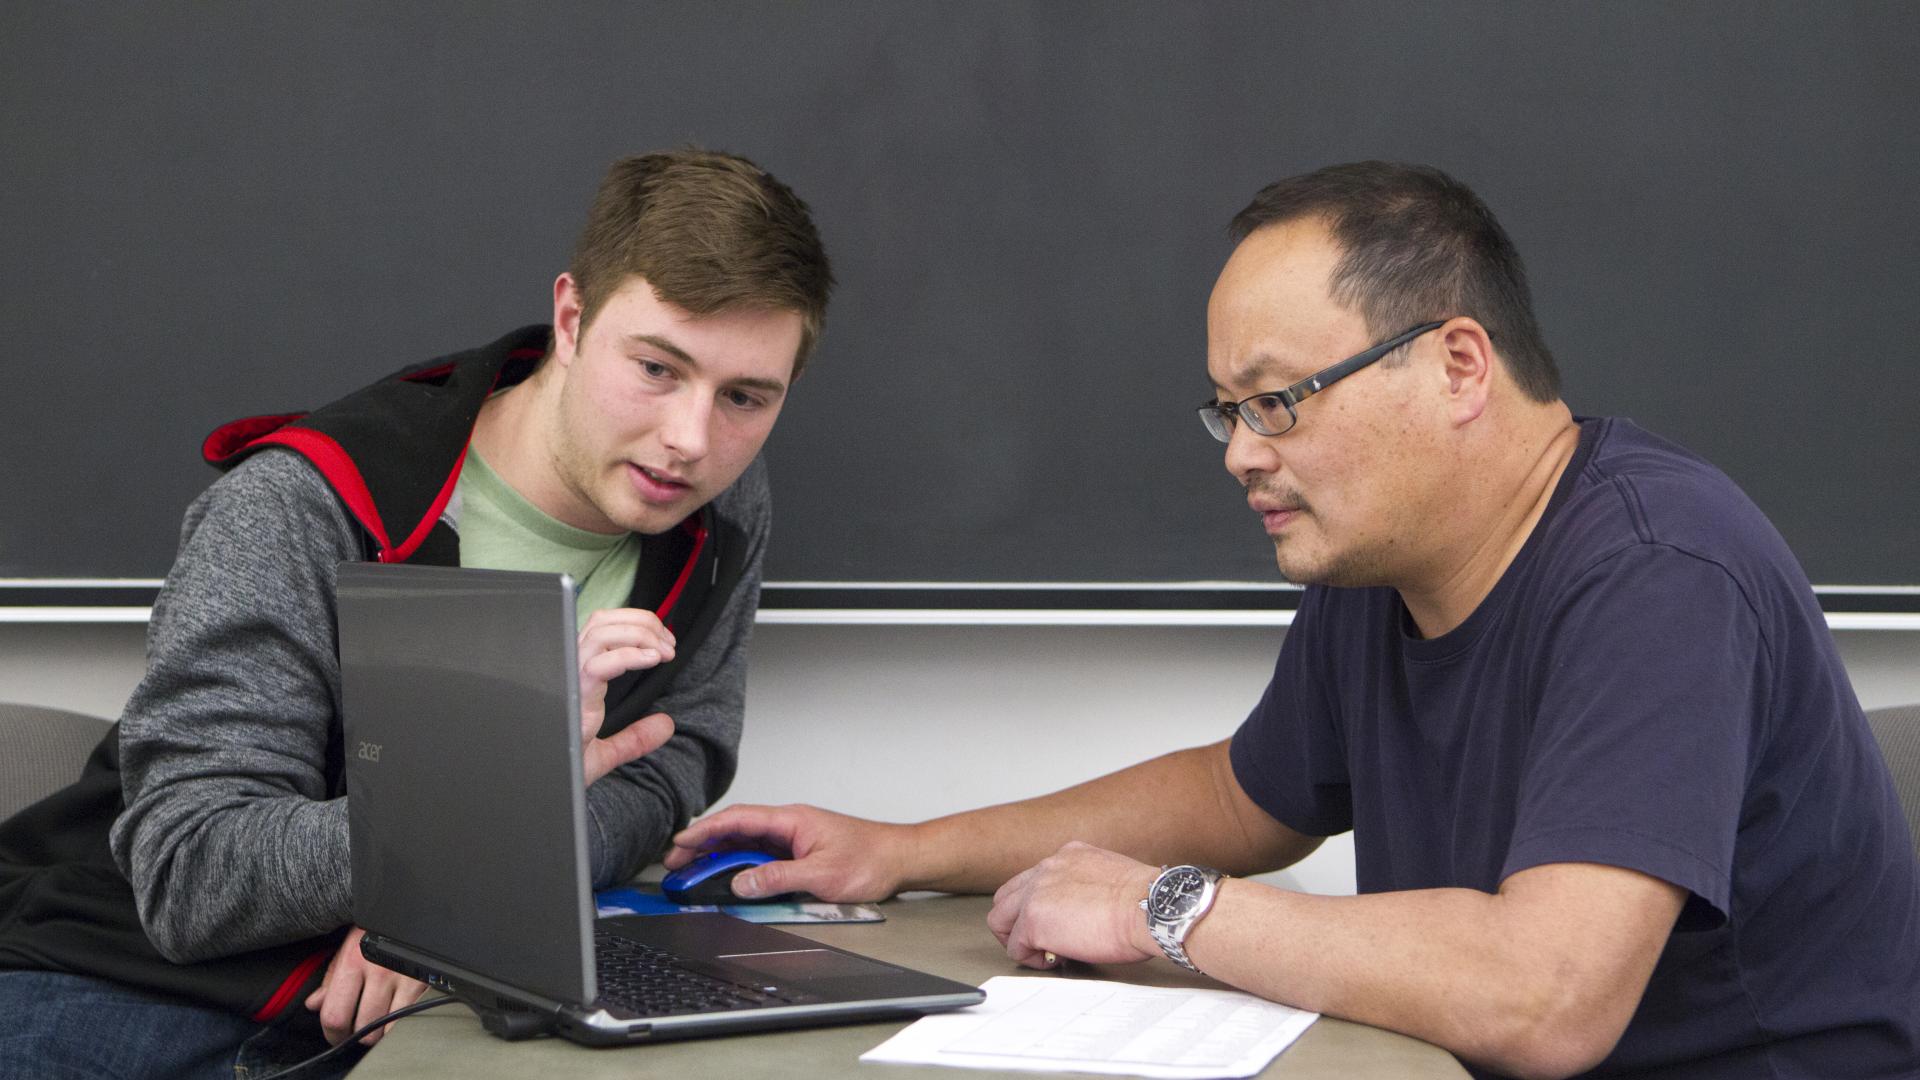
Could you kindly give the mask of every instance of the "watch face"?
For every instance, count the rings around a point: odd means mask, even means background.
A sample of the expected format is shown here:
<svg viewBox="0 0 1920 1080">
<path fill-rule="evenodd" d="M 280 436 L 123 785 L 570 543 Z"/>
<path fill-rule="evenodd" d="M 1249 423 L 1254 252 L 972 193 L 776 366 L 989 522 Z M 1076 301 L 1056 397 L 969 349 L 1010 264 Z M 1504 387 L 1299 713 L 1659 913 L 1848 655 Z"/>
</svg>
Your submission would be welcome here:
<svg viewBox="0 0 1920 1080">
<path fill-rule="evenodd" d="M 1198 904 L 1207 883 L 1206 877 L 1197 869 L 1190 867 L 1178 867 L 1162 875 L 1152 889 L 1149 898 L 1149 912 L 1155 918 L 1165 921 L 1178 920 L 1192 911 Z"/>
</svg>

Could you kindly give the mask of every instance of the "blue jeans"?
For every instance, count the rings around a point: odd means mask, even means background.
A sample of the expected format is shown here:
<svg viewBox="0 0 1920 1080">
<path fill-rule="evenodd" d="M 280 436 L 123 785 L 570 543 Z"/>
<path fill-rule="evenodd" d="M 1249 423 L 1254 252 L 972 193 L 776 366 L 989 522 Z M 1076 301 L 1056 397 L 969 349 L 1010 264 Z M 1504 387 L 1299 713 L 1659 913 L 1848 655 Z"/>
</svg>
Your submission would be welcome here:
<svg viewBox="0 0 1920 1080">
<path fill-rule="evenodd" d="M 248 1080 L 265 1077 L 328 1048 L 315 1017 L 296 1002 L 276 1024 L 262 1024 L 230 1012 L 124 986 L 111 981 L 56 972 L 0 970 L 0 1080 L 131 1080 L 162 1077 L 188 1080 Z M 299 1080 L 342 1077 L 364 1051 L 354 1046 L 316 1067 L 296 1074 Z"/>
</svg>

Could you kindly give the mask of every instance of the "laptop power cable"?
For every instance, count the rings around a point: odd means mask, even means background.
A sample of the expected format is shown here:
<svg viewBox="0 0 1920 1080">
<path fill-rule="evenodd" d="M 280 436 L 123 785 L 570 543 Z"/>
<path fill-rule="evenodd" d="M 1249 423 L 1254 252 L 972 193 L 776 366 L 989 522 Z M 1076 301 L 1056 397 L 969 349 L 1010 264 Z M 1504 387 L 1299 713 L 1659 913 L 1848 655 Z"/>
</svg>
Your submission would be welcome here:
<svg viewBox="0 0 1920 1080">
<path fill-rule="evenodd" d="M 283 1070 L 265 1076 L 259 1080 L 277 1080 L 297 1074 L 341 1052 L 362 1038 L 385 1025 L 404 1017 L 456 1001 L 454 997 L 437 997 L 418 1002 L 393 1011 L 361 1027 L 339 1043 L 324 1051 Z"/>
</svg>

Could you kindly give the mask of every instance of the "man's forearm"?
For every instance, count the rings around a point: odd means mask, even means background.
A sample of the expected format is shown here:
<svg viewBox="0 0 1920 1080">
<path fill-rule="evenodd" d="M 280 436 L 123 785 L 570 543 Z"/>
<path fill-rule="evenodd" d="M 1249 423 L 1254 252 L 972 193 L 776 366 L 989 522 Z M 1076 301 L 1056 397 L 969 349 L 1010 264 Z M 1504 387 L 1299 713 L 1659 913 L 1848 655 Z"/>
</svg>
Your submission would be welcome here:
<svg viewBox="0 0 1920 1080">
<path fill-rule="evenodd" d="M 1224 742 L 1172 753 L 1046 796 L 951 815 L 908 828 L 902 841 L 906 870 L 901 888 L 986 893 L 1067 843 L 1078 840 L 1154 864 L 1196 860 L 1240 875 L 1276 869 L 1309 854 L 1320 842 L 1287 829 L 1254 807 L 1236 785 Z"/>
<path fill-rule="evenodd" d="M 1674 886 L 1618 868 L 1571 864 L 1541 867 L 1514 876 L 1499 895 L 1464 889 L 1434 889 L 1339 897 L 1311 896 L 1240 880 L 1226 880 L 1213 910 L 1197 924 L 1187 942 L 1188 955 L 1209 975 L 1272 1000 L 1415 1035 L 1471 1060 L 1516 1075 L 1565 1075 L 1591 1068 L 1610 1051 L 1633 1013 L 1685 895 Z M 1143 948 L 1153 948 L 1142 923 L 1138 936 Z"/>
<path fill-rule="evenodd" d="M 596 889 L 624 883 L 658 857 L 675 831 L 684 826 L 694 811 L 705 806 L 708 795 L 702 788 L 703 779 L 716 770 L 714 762 L 721 758 L 730 769 L 733 746 L 716 747 L 703 729 L 677 730 L 665 744 L 606 773 L 587 787 L 585 796 L 588 813 L 590 873 Z"/>
</svg>

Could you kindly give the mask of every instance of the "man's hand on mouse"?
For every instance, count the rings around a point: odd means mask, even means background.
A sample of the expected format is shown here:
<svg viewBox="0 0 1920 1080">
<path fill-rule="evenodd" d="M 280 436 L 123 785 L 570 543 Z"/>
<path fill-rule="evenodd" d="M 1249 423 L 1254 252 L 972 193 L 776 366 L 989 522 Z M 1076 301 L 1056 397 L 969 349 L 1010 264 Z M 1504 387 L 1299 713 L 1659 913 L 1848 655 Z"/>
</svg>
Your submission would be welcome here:
<svg viewBox="0 0 1920 1080">
<path fill-rule="evenodd" d="M 832 902 L 864 902 L 885 899 L 901 889 L 905 875 L 910 839 L 909 827 L 859 819 L 803 805 L 777 807 L 735 805 L 696 822 L 675 836 L 663 863 L 669 870 L 678 869 L 706 851 L 744 847 L 792 851 L 792 858 L 769 863 L 744 871 L 733 880 L 734 894 L 747 899 L 801 891 Z"/>
<path fill-rule="evenodd" d="M 664 744 L 673 732 L 673 721 L 664 713 L 651 714 L 605 739 L 597 737 L 605 719 L 605 698 L 609 682 L 631 671 L 649 669 L 673 659 L 675 638 L 653 613 L 638 609 L 622 608 L 596 611 L 588 619 L 578 638 L 584 779 L 587 785 L 621 765 L 641 757 Z"/>
</svg>

